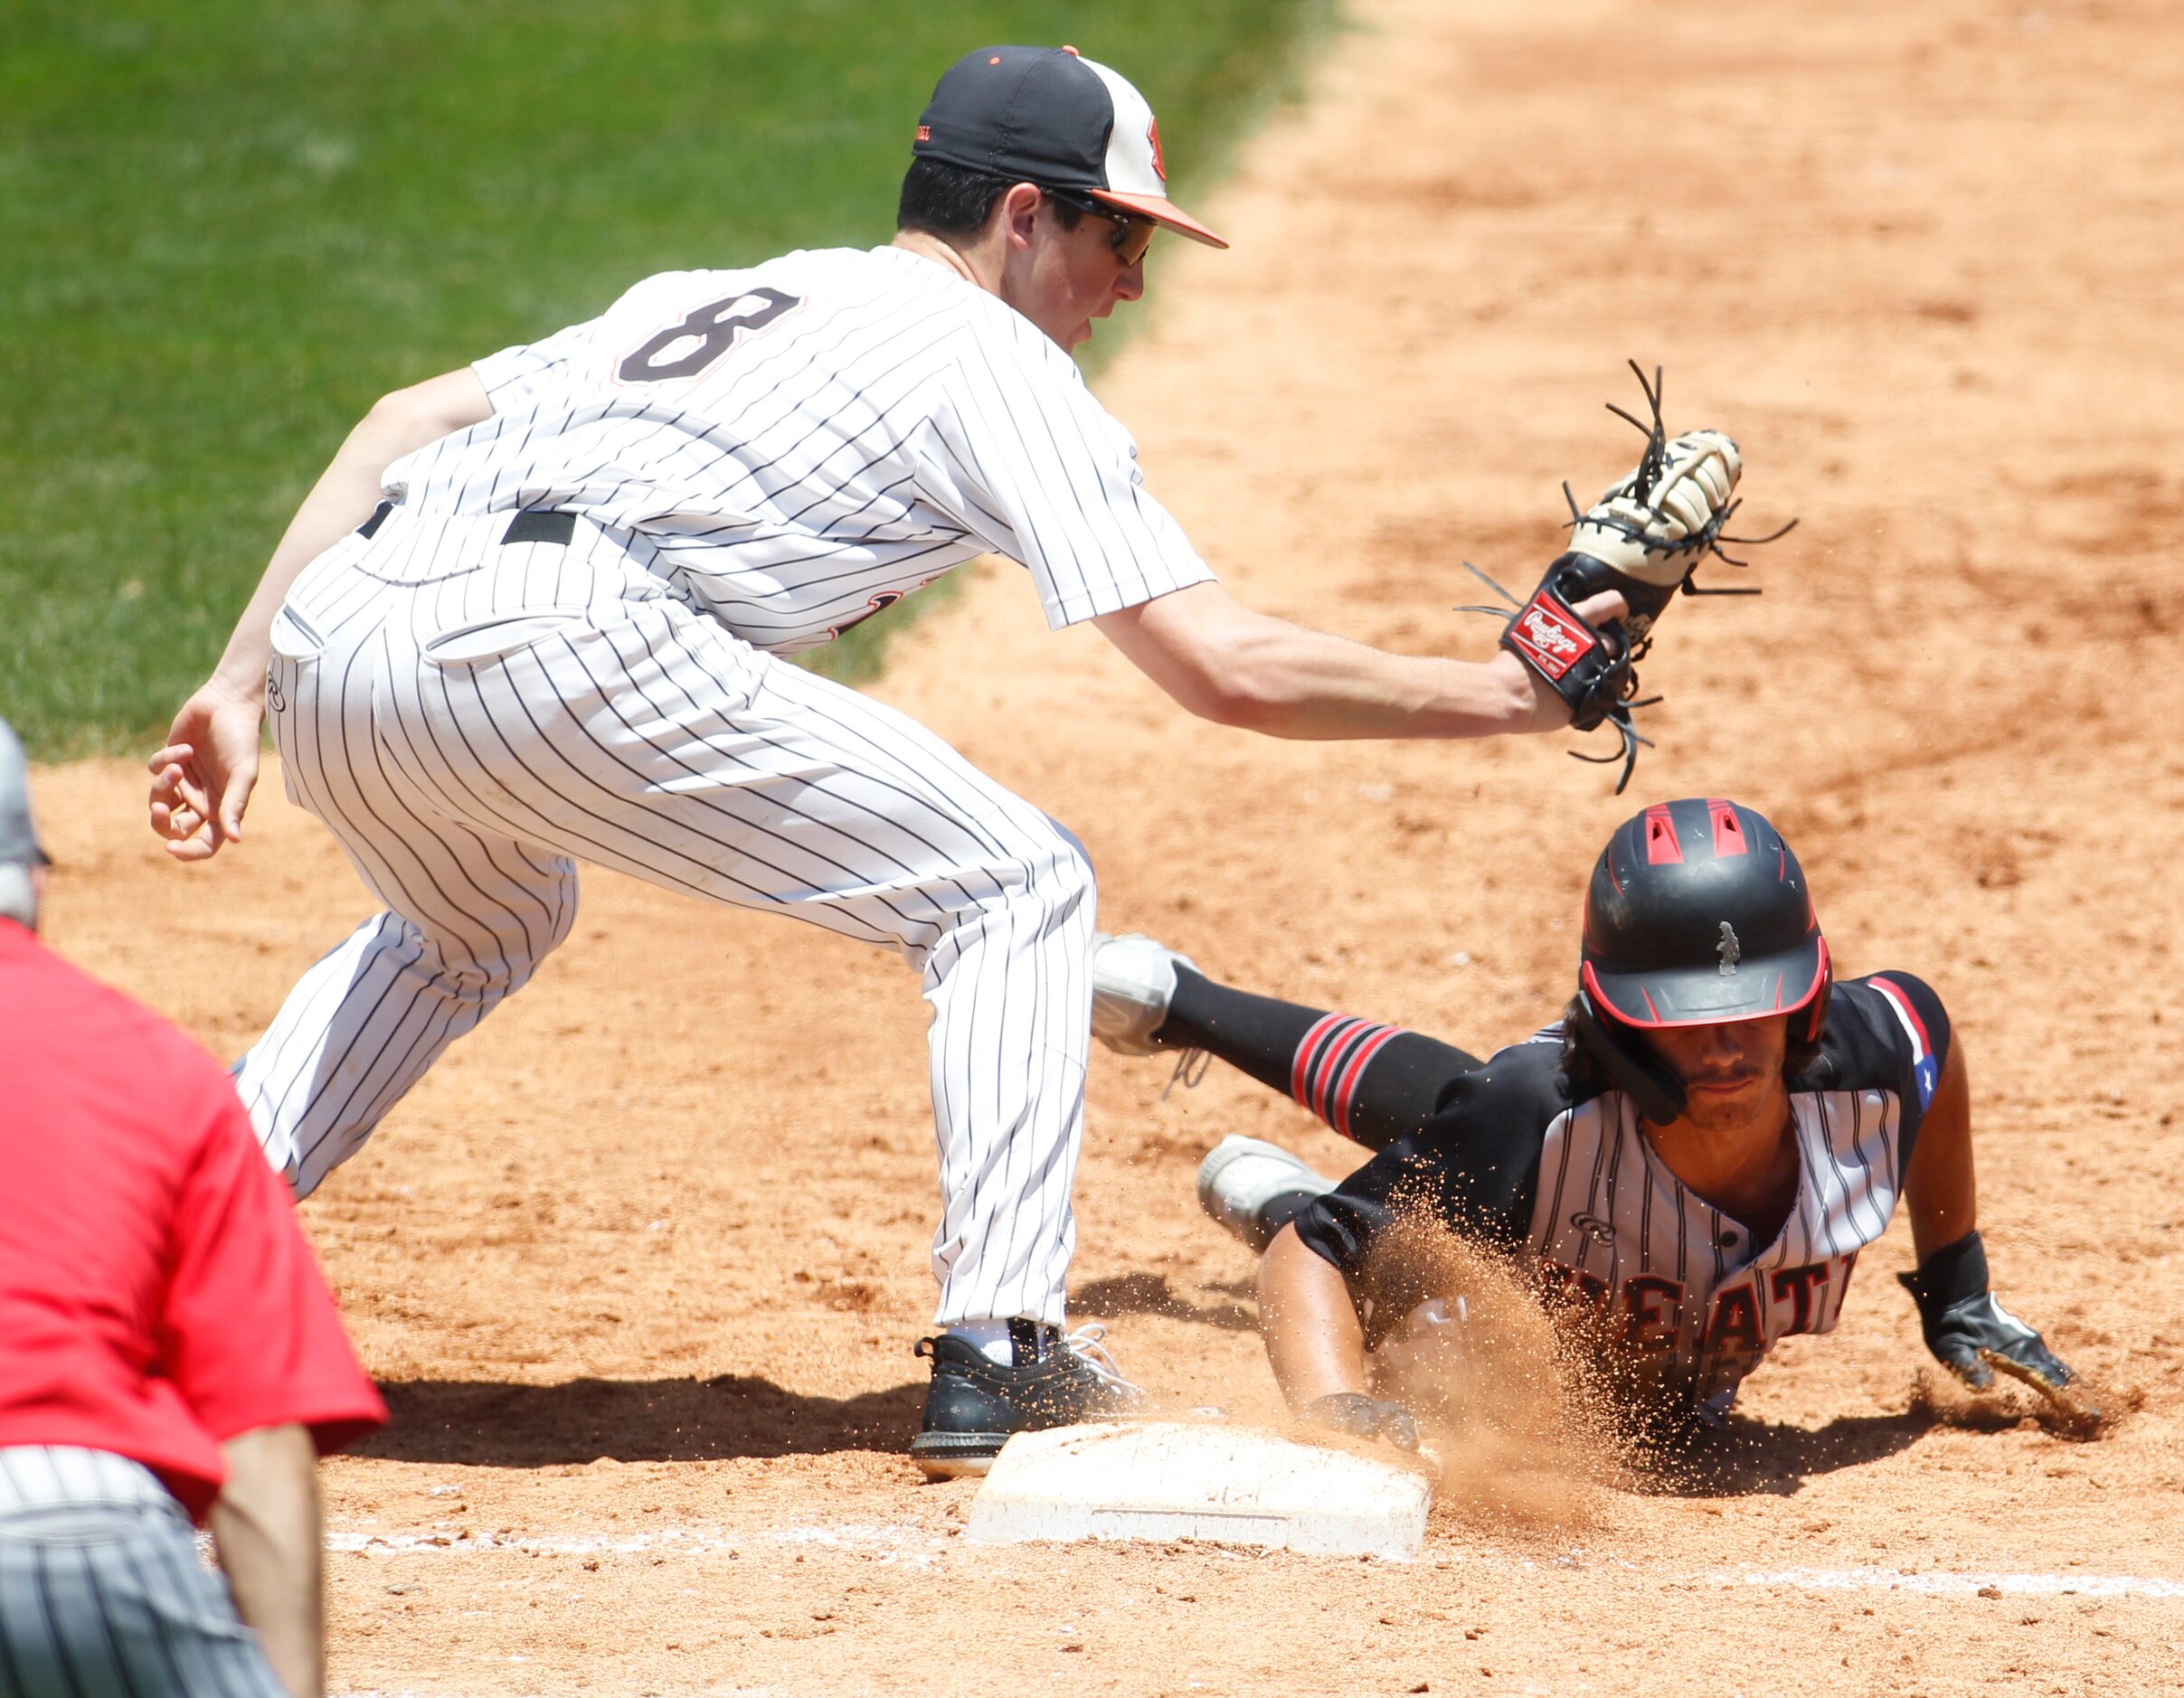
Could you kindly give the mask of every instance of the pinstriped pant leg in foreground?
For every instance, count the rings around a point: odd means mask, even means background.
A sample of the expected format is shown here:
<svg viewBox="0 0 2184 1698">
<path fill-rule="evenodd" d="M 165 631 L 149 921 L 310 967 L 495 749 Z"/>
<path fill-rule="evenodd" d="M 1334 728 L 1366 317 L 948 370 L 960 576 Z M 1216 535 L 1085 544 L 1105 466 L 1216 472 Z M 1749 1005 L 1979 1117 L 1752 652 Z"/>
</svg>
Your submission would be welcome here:
<svg viewBox="0 0 2184 1698">
<path fill-rule="evenodd" d="M 901 951 L 922 973 L 934 1016 L 929 1042 L 944 1209 L 933 1251 L 941 1322 L 979 1315 L 1027 1315 L 1060 1323 L 1073 1230 L 1069 1199 L 1082 1133 L 1094 882 L 1082 846 L 1058 825 L 980 773 L 940 739 L 890 708 L 760 653 L 673 600 L 653 599 L 575 618 L 506 653 L 389 665 L 402 747 L 416 755 L 417 782 L 478 827 L 719 901 L 773 910 Z"/>
<path fill-rule="evenodd" d="M 237 1618 L 223 1582 L 198 1563 L 190 1528 L 178 1507 L 71 1506 L 0 1514 L 0 1693 L 36 1698 L 277 1698 L 284 1692 L 255 1637 Z"/>
<path fill-rule="evenodd" d="M 1093 883 L 1076 840 L 902 714 L 760 653 L 639 579 L 572 562 L 549 598 L 526 580 L 542 551 L 507 551 L 509 562 L 411 592 L 317 570 L 275 628 L 276 736 L 294 797 L 331 826 L 386 910 L 307 973 L 236 1073 L 269 1156 L 304 1194 L 354 1149 L 443 1048 L 523 983 L 572 921 L 577 858 L 714 901 L 778 910 L 901 952 L 924 975 L 944 1208 L 933 1250 L 942 1319 L 1023 1313 L 1059 1323 L 1073 1231 L 1069 1200 L 1082 1131 Z"/>
<path fill-rule="evenodd" d="M 367 887 L 386 907 L 306 972 L 261 1039 L 235 1065 L 237 1087 L 269 1159 L 302 1197 L 363 1145 L 383 1117 L 443 1051 L 526 982 L 541 959 L 568 936 L 577 909 L 574 863 L 459 816 L 416 778 L 417 757 L 385 703 L 386 620 L 396 598 L 367 580 L 352 581 L 345 596 L 336 574 L 307 609 L 317 622 L 304 635 L 277 621 L 273 731 L 289 795 L 333 829 Z"/>
</svg>

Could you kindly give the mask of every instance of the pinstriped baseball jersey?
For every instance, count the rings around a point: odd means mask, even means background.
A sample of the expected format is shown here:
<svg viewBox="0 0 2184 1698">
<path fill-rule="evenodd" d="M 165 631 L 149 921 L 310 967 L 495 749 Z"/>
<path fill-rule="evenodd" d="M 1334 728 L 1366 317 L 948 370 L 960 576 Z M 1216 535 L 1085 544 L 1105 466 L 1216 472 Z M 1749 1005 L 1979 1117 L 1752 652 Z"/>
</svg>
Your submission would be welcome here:
<svg viewBox="0 0 2184 1698">
<path fill-rule="evenodd" d="M 1142 487 L 1130 436 L 1092 398 L 1065 353 L 1028 320 L 934 259 L 895 249 L 796 252 L 745 270 L 668 273 L 644 280 L 598 318 L 477 363 L 492 415 L 389 466 L 385 505 L 298 576 L 271 629 L 267 706 L 289 796 L 329 825 L 384 908 L 308 971 L 234 1075 L 269 1158 L 304 1195 L 356 1151 L 439 1055 L 525 983 L 572 928 L 581 860 L 719 901 L 774 910 L 900 951 L 924 980 L 943 1203 L 931 1250 L 942 1324 L 990 1316 L 1062 1323 L 1074 1228 L 1069 1199 L 1082 1134 L 1094 882 L 1083 849 L 1068 832 L 894 710 L 774 658 L 826 640 L 968 559 L 996 550 L 1026 565 L 1053 626 L 1120 609 L 1211 577 L 1173 520 Z"/>
<path fill-rule="evenodd" d="M 1085 620 L 1212 577 L 1178 525 L 1144 487 L 1131 436 L 1092 397 L 1071 358 L 1025 317 L 934 260 L 899 248 L 797 251 L 745 270 L 670 272 L 639 282 L 598 318 L 477 362 L 494 416 L 392 464 L 384 493 L 417 515 L 407 551 L 381 550 L 376 572 L 420 580 L 448 570 L 430 521 L 544 507 L 580 514 L 608 531 L 629 533 L 647 565 L 687 601 L 759 648 L 787 653 L 818 645 L 974 556 L 995 551 L 1027 566 L 1052 627 Z"/>
<path fill-rule="evenodd" d="M 1559 1068 L 1559 1028 L 1503 1051 L 1451 1086 L 1440 1113 L 1422 1131 L 1390 1146 L 1297 1221 L 1303 1240 L 1344 1271 L 1376 1338 L 1431 1293 L 1375 1253 L 1380 1239 L 1414 1208 L 1516 1254 L 1550 1300 L 1602 1321 L 1617 1373 L 1677 1405 L 1725 1409 L 1738 1384 L 1783 1336 L 1834 1328 L 1860 1250 L 1882 1236 L 1896 1204 L 1920 1121 L 1936 1087 L 1948 1041 L 1947 1014 L 1921 981 L 1893 972 L 1836 986 L 1819 1061 L 1789 1095 L 1801 1170 L 1795 1205 L 1771 1243 L 1685 1186 L 1653 1150 L 1629 1098 L 1618 1090 L 1574 1100 Z"/>
</svg>

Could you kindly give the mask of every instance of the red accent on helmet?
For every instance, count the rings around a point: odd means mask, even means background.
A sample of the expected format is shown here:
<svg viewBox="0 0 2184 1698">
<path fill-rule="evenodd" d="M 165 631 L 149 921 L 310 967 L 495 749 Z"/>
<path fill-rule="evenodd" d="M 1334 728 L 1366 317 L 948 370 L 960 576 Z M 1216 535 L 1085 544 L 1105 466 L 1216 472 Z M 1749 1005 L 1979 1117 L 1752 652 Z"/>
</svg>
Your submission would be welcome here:
<svg viewBox="0 0 2184 1698">
<path fill-rule="evenodd" d="M 1679 863 L 1685 858 L 1669 808 L 1663 803 L 1645 809 L 1647 856 L 1650 864 Z"/>
<path fill-rule="evenodd" d="M 1643 1028 L 1685 1028 L 1727 1024 L 1757 1016 L 1750 1013 L 1683 1019 L 1663 1019 L 1649 990 L 1641 985 L 1638 988 L 1651 1018 L 1640 1022 L 1615 1007 L 1602 986 L 1590 961 L 1581 964 L 1580 985 L 1593 1002 L 1598 1018 L 1609 1023 Z M 1819 1038 L 1831 989 L 1832 966 L 1824 938 L 1818 939 L 1818 966 L 1812 980 L 1794 1000 L 1784 1005 L 1785 986 L 1778 985 L 1774 1012 L 1808 1013 L 1803 1031 L 1796 1034 L 1809 1042 Z"/>
<path fill-rule="evenodd" d="M 1820 949 L 1819 968 L 1812 995 L 1807 1005 L 1808 1014 L 1800 1040 L 1809 1043 L 1819 1042 L 1824 1029 L 1832 980 L 1832 961 L 1823 936 L 1819 941 Z"/>
<path fill-rule="evenodd" d="M 1741 822 L 1734 806 L 1726 800 L 1710 798 L 1707 803 L 1713 831 L 1714 854 L 1717 859 L 1749 854 L 1749 846 Z"/>
<path fill-rule="evenodd" d="M 1725 799 L 1693 797 L 1650 806 L 1622 822 L 1597 859 L 1586 899 L 1580 981 L 1600 1024 L 1640 1028 L 1699 1026 L 1772 1014 L 1789 1015 L 1793 1037 L 1822 1017 L 1832 976 L 1811 891 L 1793 854 L 1771 823 L 1744 805 Z M 1777 849 L 1775 865 L 1770 869 L 1762 852 L 1772 843 Z"/>
</svg>

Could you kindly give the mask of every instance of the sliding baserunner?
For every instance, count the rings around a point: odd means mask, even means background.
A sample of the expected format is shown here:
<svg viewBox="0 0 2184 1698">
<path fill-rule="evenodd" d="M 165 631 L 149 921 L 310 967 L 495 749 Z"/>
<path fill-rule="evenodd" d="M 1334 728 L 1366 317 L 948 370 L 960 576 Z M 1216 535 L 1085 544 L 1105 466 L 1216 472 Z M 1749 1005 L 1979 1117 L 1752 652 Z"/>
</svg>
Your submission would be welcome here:
<svg viewBox="0 0 2184 1698">
<path fill-rule="evenodd" d="M 1977 1216 L 1968 1085 L 1962 1052 L 1940 998 L 1919 979 L 1893 970 L 1838 983 L 1799 862 L 1764 817 L 1726 799 L 1688 799 L 1650 807 L 1619 827 L 1595 864 L 1587 900 L 1578 989 L 1556 1024 L 1483 1060 L 1424 1035 L 1221 986 L 1149 938 L 1103 939 L 1095 954 L 1095 1032 L 1123 1053 L 1202 1049 L 1290 1095 L 1376 1155 L 1338 1184 L 1272 1144 L 1231 1137 L 1200 1167 L 1199 1195 L 1210 1214 L 1262 1252 L 1262 1325 L 1275 1373 L 1293 1409 L 1333 1427 L 1415 1445 L 1415 1414 L 1375 1389 L 1374 1354 L 1432 1304 L 1465 1295 L 1433 1289 L 1432 1259 L 1403 1252 L 1406 1226 L 1436 1225 L 1513 1260 L 1643 1413 L 1674 1427 L 1721 1420 L 1743 1381 L 1784 1336 L 1833 1329 L 1860 1251 L 1881 1236 L 1900 1201 L 1908 1210 L 1919 1266 L 1907 1277 L 1933 1355 L 1975 1389 L 2005 1373 L 2055 1398 L 2076 1420 L 2093 1414 L 2065 1391 L 2076 1376 L 1993 1295 Z"/>
</svg>

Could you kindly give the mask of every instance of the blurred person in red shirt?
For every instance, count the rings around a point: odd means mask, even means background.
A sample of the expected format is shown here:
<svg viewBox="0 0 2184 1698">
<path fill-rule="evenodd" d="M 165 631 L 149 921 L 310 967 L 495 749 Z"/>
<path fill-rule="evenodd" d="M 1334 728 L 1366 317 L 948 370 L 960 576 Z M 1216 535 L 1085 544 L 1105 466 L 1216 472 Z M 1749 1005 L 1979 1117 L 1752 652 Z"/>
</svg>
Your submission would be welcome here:
<svg viewBox="0 0 2184 1698">
<path fill-rule="evenodd" d="M 48 863 L 33 831 L 21 745 L 0 721 L 0 1690 L 29 1698 L 322 1693 L 324 1658 L 317 1457 L 383 1422 L 385 1408 L 356 1361 L 282 1185 L 267 1165 L 227 1073 L 175 1027 L 62 962 L 34 935 Z M 208 1526 L 226 1583 L 196 1560 L 194 1521 Z"/>
</svg>

